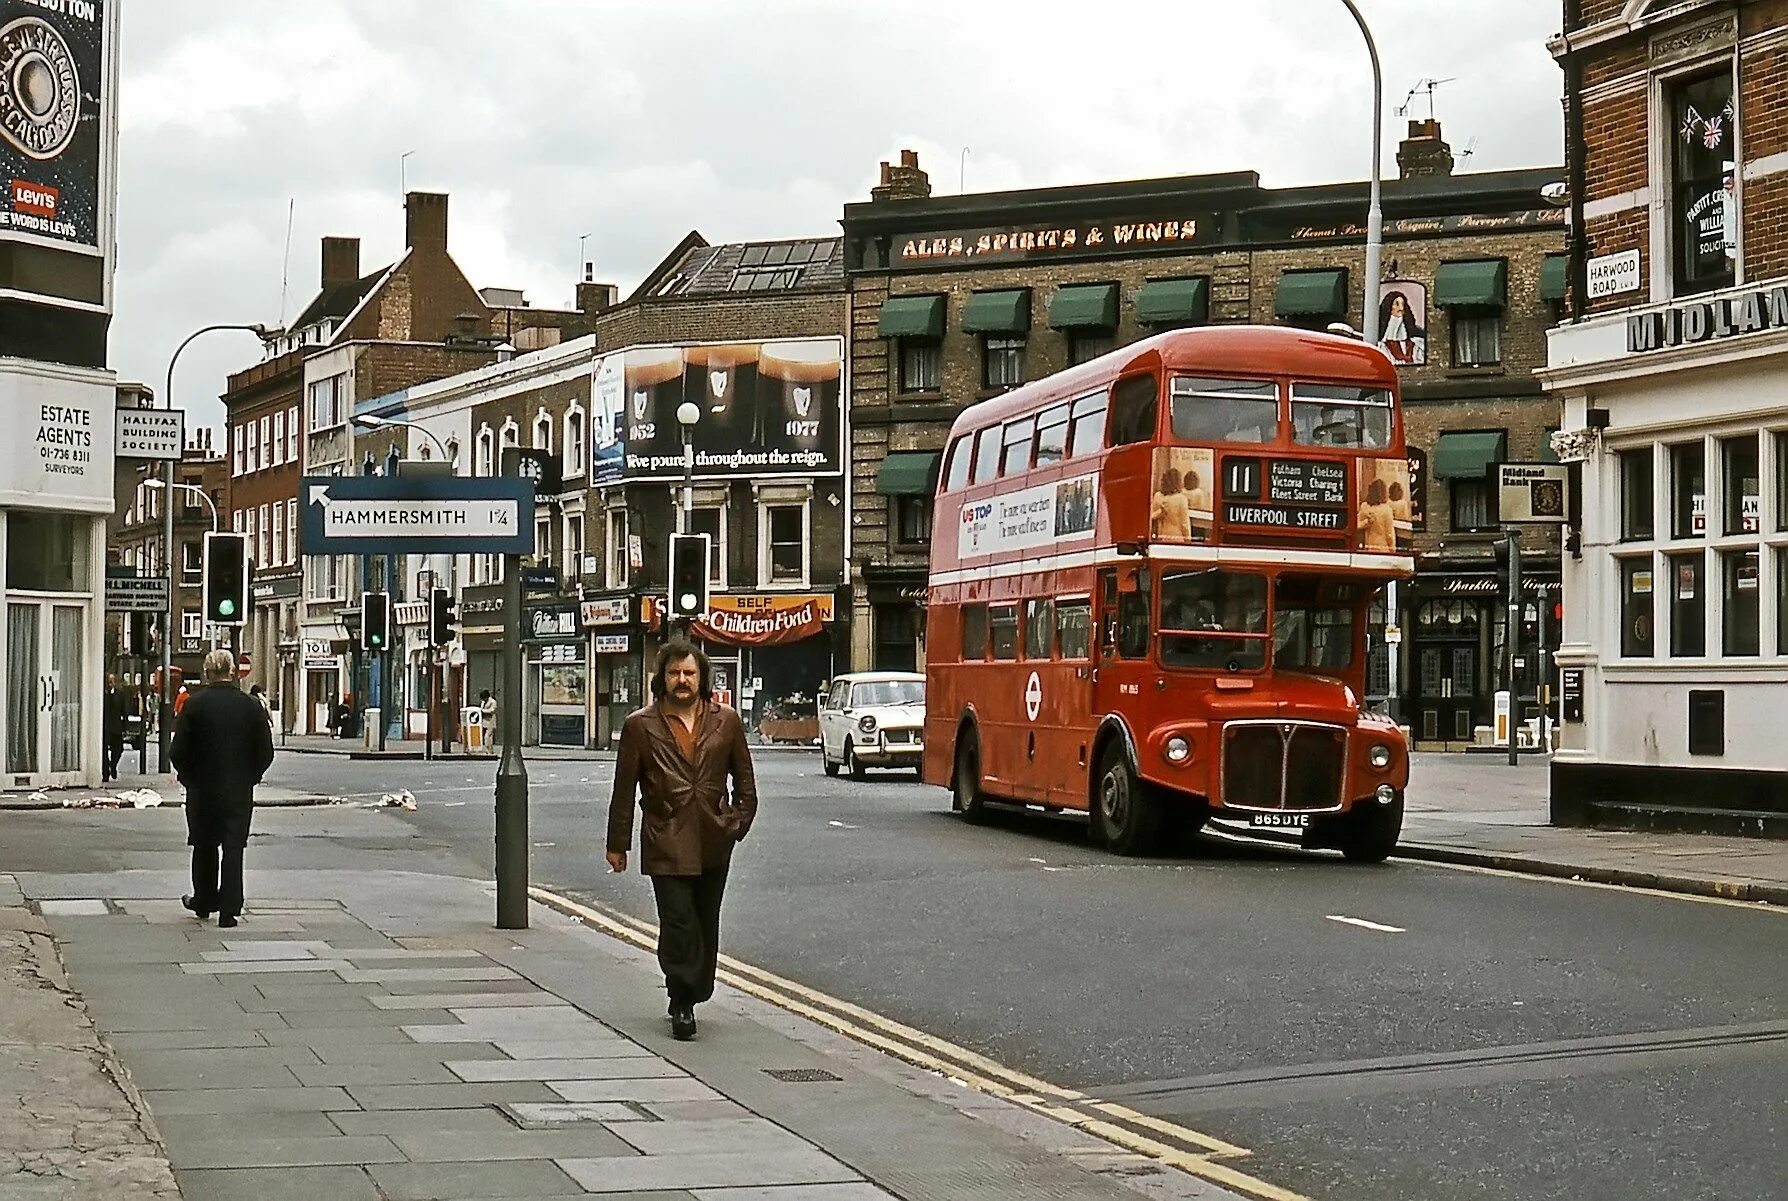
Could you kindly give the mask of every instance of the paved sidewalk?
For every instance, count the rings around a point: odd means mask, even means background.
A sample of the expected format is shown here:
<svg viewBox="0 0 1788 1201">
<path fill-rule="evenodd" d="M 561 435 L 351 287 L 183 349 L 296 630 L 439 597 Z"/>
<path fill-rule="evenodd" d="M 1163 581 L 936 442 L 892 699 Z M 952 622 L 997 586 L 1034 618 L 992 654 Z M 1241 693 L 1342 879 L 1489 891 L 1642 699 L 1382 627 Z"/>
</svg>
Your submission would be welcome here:
<svg viewBox="0 0 1788 1201">
<path fill-rule="evenodd" d="M 386 749 L 381 751 L 366 748 L 358 738 L 346 740 L 333 739 L 325 735 L 286 735 L 275 739 L 276 751 L 314 755 L 327 755 L 346 758 L 417 760 L 425 758 L 422 740 L 388 739 Z M 615 757 L 614 751 L 572 747 L 527 746 L 523 753 L 529 761 L 579 761 L 612 762 Z M 435 758 L 496 761 L 496 749 L 468 750 L 458 742 L 446 756 L 440 755 L 438 741 L 430 753 Z M 790 744 L 751 743 L 752 753 L 798 753 L 817 754 L 817 747 Z"/>
<path fill-rule="evenodd" d="M 1540 755 L 1526 756 L 1513 768 L 1502 757 L 1418 752 L 1414 757 L 1399 857 L 1450 862 L 1726 898 L 1788 904 L 1788 841 L 1686 834 L 1608 831 L 1550 826 L 1548 801 L 1549 759 Z"/>
<path fill-rule="evenodd" d="M 536 905 L 531 931 L 494 931 L 491 886 L 451 877 L 383 872 L 250 871 L 251 905 L 240 929 L 222 932 L 179 909 L 177 873 L 21 874 L 18 881 L 62 946 L 71 978 L 147 1104 L 185 1201 L 253 1198 L 257 1201 L 457 1201 L 464 1198 L 626 1197 L 641 1201 L 829 1201 L 1069 1198 L 1097 1201 L 1186 1198 L 1236 1201 L 1236 1194 L 1023 1108 L 885 1058 L 728 988 L 701 1011 L 702 1037 L 689 1044 L 669 1040 L 655 964 L 647 953 Z M 0 1124 L 0 1164 L 11 1130 Z M 163 1196 L 117 1191 L 93 1197 Z"/>
<path fill-rule="evenodd" d="M 134 754 L 122 767 L 119 779 L 95 788 L 82 787 L 45 789 L 27 793 L 17 792 L 0 793 L 0 810 L 32 810 L 74 808 L 145 808 L 165 806 L 180 807 L 185 803 L 184 790 L 173 775 L 153 771 L 143 774 L 129 770 L 135 763 Z M 311 790 L 264 785 L 256 787 L 256 805 L 276 807 L 320 805 L 333 803 L 330 797 Z"/>
</svg>

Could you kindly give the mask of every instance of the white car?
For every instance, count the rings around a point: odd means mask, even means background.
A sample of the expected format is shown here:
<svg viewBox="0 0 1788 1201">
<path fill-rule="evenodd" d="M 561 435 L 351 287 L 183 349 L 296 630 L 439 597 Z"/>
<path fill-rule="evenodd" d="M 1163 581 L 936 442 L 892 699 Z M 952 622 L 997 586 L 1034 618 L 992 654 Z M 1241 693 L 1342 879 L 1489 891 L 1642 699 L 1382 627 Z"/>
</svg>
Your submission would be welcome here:
<svg viewBox="0 0 1788 1201">
<path fill-rule="evenodd" d="M 868 767 L 920 768 L 924 744 L 925 676 L 909 672 L 862 672 L 835 677 L 820 708 L 820 739 L 824 772 L 835 777 L 842 767 L 855 779 L 861 779 Z"/>
</svg>

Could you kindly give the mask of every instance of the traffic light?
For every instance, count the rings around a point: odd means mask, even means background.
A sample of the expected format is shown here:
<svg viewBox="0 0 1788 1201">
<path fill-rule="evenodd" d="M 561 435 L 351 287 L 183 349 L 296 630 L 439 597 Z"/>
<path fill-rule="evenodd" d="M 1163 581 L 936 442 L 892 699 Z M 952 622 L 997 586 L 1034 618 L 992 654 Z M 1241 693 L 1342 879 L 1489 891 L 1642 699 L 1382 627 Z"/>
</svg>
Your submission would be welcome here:
<svg viewBox="0 0 1788 1201">
<path fill-rule="evenodd" d="M 456 618 L 451 592 L 445 588 L 434 588 L 431 594 L 430 621 L 430 643 L 434 646 L 442 646 L 452 641 L 454 634 L 453 626 Z"/>
<path fill-rule="evenodd" d="M 250 575 L 248 538 L 246 534 L 212 531 L 204 534 L 202 574 L 202 605 L 205 622 L 221 626 L 240 626 L 246 624 L 249 598 Z"/>
<path fill-rule="evenodd" d="M 1514 531 L 1509 531 L 1504 538 L 1500 539 L 1494 544 L 1495 570 L 1499 593 L 1505 598 L 1512 597 L 1511 573 L 1518 583 L 1521 559 L 1519 543 Z"/>
<path fill-rule="evenodd" d="M 670 543 L 670 610 L 673 617 L 684 619 L 705 617 L 708 608 L 711 546 L 709 534 L 673 534 Z"/>
<path fill-rule="evenodd" d="M 361 597 L 360 645 L 362 650 L 373 652 L 382 652 L 388 649 L 390 629 L 389 594 L 384 592 L 364 592 Z"/>
</svg>

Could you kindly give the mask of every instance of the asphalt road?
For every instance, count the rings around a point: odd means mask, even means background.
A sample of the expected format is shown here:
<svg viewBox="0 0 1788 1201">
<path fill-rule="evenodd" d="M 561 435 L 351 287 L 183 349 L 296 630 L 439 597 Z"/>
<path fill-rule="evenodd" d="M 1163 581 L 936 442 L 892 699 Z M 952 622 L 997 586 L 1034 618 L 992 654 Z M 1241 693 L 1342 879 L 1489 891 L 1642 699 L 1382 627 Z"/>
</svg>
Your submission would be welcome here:
<svg viewBox="0 0 1788 1201">
<path fill-rule="evenodd" d="M 1198 844 L 1177 858 L 1134 862 L 1088 848 L 1083 823 L 1020 813 L 974 828 L 950 815 L 946 795 L 897 775 L 860 784 L 823 778 L 816 756 L 774 752 L 758 758 L 763 814 L 735 861 L 725 917 L 725 949 L 742 959 L 1032 1072 L 1251 1148 L 1250 1173 L 1323 1201 L 1478 1198 L 1761 1199 L 1788 1196 L 1788 916 L 1780 912 L 1410 864 L 1357 867 L 1331 857 Z M 270 838 L 319 838 L 318 853 L 415 857 L 488 877 L 493 837 L 490 764 L 368 763 L 282 755 L 271 781 L 374 799 L 384 789 L 411 788 L 420 809 L 397 815 L 408 836 L 335 817 L 284 815 Z M 651 891 L 637 875 L 611 876 L 600 862 L 609 765 L 567 761 L 531 765 L 533 882 L 652 919 Z"/>
</svg>

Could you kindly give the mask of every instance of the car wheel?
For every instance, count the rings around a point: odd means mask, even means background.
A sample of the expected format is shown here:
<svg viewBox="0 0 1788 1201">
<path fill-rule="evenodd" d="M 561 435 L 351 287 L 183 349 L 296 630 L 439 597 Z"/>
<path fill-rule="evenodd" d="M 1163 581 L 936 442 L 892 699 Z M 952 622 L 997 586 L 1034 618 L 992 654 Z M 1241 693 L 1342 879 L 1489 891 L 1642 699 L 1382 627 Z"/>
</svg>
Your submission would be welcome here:
<svg viewBox="0 0 1788 1201">
<path fill-rule="evenodd" d="M 1162 804 L 1155 790 L 1136 776 L 1121 742 L 1114 739 L 1107 746 L 1101 758 L 1092 805 L 1091 830 L 1094 841 L 1123 856 L 1143 856 L 1155 852 L 1161 826 Z"/>
<path fill-rule="evenodd" d="M 852 780 L 861 781 L 866 778 L 866 770 L 857 758 L 851 743 L 847 740 L 845 748 L 844 768 Z"/>
<path fill-rule="evenodd" d="M 1335 840 L 1347 861 L 1363 863 L 1380 863 L 1395 851 L 1400 832 L 1404 807 L 1403 797 L 1401 791 L 1389 806 L 1374 800 L 1358 803 Z"/>
<path fill-rule="evenodd" d="M 822 763 L 824 774 L 828 777 L 836 777 L 839 772 L 839 767 L 826 752 L 822 744 L 821 750 L 822 756 Z"/>
<path fill-rule="evenodd" d="M 969 822 L 977 823 L 985 820 L 986 806 L 981 786 L 980 763 L 977 736 L 972 732 L 964 732 L 957 745 L 953 790 L 953 808 Z"/>
</svg>

